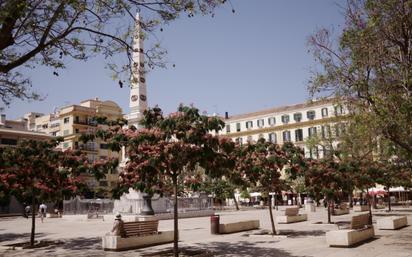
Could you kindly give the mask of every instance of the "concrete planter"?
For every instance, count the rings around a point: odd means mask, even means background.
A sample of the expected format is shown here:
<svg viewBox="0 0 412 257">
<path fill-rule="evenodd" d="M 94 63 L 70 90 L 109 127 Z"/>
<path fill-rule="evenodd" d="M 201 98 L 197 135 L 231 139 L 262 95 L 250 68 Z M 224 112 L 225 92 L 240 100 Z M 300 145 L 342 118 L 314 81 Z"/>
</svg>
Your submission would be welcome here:
<svg viewBox="0 0 412 257">
<path fill-rule="evenodd" d="M 247 220 L 249 221 L 235 222 L 233 223 L 219 224 L 219 234 L 223 234 L 240 232 L 249 230 L 258 229 L 260 225 L 259 220 Z"/>
<path fill-rule="evenodd" d="M 330 231 L 326 233 L 326 240 L 328 245 L 334 247 L 332 246 L 343 247 L 349 247 L 367 240 L 373 238 L 375 234 L 373 226 L 368 228 L 356 230 L 354 229 L 347 229 L 334 231 Z"/>
<path fill-rule="evenodd" d="M 125 238 L 118 236 L 102 236 L 102 248 L 107 251 L 118 251 L 132 249 L 140 248 L 148 246 L 163 244 L 173 242 L 174 236 L 174 231 L 163 231 L 156 234 L 144 236 L 137 236 Z"/>
<path fill-rule="evenodd" d="M 383 230 L 393 230 L 398 229 L 404 227 L 408 225 L 407 217 L 405 216 L 395 216 L 393 217 L 388 217 L 377 220 L 377 228 Z"/>
<path fill-rule="evenodd" d="M 353 211 L 356 212 L 362 212 L 369 211 L 369 207 L 366 205 L 357 205 L 353 206 Z"/>
<path fill-rule="evenodd" d="M 281 224 L 285 224 L 298 222 L 307 221 L 307 214 L 298 214 L 300 215 L 290 216 L 277 216 L 276 219 L 277 223 Z"/>
</svg>

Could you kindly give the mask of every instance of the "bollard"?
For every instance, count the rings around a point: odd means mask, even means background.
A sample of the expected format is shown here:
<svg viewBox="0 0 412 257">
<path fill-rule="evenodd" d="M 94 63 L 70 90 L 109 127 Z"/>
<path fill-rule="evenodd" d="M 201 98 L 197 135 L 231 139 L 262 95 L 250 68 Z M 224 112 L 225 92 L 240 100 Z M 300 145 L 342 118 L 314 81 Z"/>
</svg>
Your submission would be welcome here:
<svg viewBox="0 0 412 257">
<path fill-rule="evenodd" d="M 211 234 L 219 234 L 219 223 L 220 223 L 219 219 L 220 219 L 219 215 L 212 215 L 211 217 L 210 215 L 211 227 Z"/>
</svg>

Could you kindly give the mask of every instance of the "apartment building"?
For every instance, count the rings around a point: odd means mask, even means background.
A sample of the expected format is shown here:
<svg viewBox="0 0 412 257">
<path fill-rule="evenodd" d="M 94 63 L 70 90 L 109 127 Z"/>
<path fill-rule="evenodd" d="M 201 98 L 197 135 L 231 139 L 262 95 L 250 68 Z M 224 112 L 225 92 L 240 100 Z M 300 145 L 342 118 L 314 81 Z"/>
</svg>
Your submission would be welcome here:
<svg viewBox="0 0 412 257">
<path fill-rule="evenodd" d="M 225 122 L 227 127 L 220 133 L 230 137 L 235 141 L 241 144 L 256 141 L 260 138 L 264 138 L 269 141 L 279 144 L 286 142 L 292 142 L 304 149 L 306 157 L 319 158 L 324 156 L 328 150 L 325 146 L 309 147 L 306 143 L 308 139 L 313 136 L 317 136 L 325 140 L 338 137 L 344 126 L 342 121 L 346 112 L 345 108 L 335 103 L 333 99 L 324 99 L 322 100 L 313 101 L 287 106 L 282 106 L 250 113 L 235 115 L 230 117 L 226 113 Z M 337 144 L 337 142 L 332 143 Z"/>
<path fill-rule="evenodd" d="M 31 131 L 27 131 L 27 120 L 23 119 L 13 120 L 7 120 L 5 114 L 0 114 L 0 147 L 14 146 L 17 145 L 19 141 L 24 140 L 48 140 L 54 138 L 51 136 L 43 133 Z"/>
</svg>

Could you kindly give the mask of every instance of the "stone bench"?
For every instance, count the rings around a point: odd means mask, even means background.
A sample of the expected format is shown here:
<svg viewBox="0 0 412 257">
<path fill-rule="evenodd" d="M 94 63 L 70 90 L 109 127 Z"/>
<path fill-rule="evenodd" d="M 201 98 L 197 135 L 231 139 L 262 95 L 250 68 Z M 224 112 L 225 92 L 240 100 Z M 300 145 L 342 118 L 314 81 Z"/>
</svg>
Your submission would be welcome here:
<svg viewBox="0 0 412 257">
<path fill-rule="evenodd" d="M 367 205 L 357 205 L 353 206 L 353 211 L 356 212 L 362 212 L 369 211 L 369 206 Z"/>
<path fill-rule="evenodd" d="M 106 235 L 102 237 L 102 247 L 104 250 L 117 251 L 139 248 L 154 245 L 156 245 L 173 242 L 174 238 L 174 234 L 173 231 L 168 231 L 158 232 L 158 220 L 149 220 L 145 221 L 123 222 L 123 230 L 121 234 L 125 236 Z"/>
<path fill-rule="evenodd" d="M 299 207 L 289 207 L 285 209 L 285 215 L 283 216 L 277 216 L 276 219 L 277 223 L 281 224 L 285 224 L 299 222 L 308 220 L 307 219 L 307 214 L 299 214 Z"/>
<path fill-rule="evenodd" d="M 233 233 L 257 229 L 260 227 L 260 223 L 259 220 L 248 220 L 246 221 L 237 222 L 229 223 L 219 224 L 219 234 L 224 234 Z"/>
<path fill-rule="evenodd" d="M 350 211 L 347 204 L 345 203 L 341 203 L 338 209 L 333 209 L 332 214 L 334 216 L 336 216 L 348 214 L 350 213 Z"/>
<path fill-rule="evenodd" d="M 56 213 L 47 213 L 46 216 L 48 218 L 61 218 L 62 216 L 60 214 Z"/>
<path fill-rule="evenodd" d="M 391 216 L 393 217 L 388 217 L 377 220 L 377 228 L 383 230 L 393 230 L 398 229 L 404 227 L 408 225 L 407 217 L 405 216 Z"/>
<path fill-rule="evenodd" d="M 369 239 L 373 238 L 375 234 L 373 226 L 368 224 L 369 222 L 369 214 L 362 214 L 352 217 L 350 227 L 346 229 L 339 230 L 326 232 L 326 240 L 328 245 L 332 247 L 349 247 L 360 243 Z"/>
</svg>

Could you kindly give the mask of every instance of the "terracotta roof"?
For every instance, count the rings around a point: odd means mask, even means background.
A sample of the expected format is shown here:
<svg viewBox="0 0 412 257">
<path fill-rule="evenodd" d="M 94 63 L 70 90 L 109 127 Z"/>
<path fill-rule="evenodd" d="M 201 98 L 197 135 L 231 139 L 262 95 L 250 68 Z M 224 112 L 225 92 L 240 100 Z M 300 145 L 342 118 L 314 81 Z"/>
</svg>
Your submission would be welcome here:
<svg viewBox="0 0 412 257">
<path fill-rule="evenodd" d="M 272 108 L 254 112 L 236 115 L 230 116 L 228 117 L 230 118 L 225 120 L 237 120 L 242 119 L 259 116 L 269 114 L 275 113 L 286 112 L 294 110 L 302 109 L 314 106 L 317 106 L 333 102 L 335 100 L 330 98 L 328 99 L 324 99 L 313 101 L 309 101 L 305 103 L 296 104 L 292 105 L 277 107 Z"/>
</svg>

